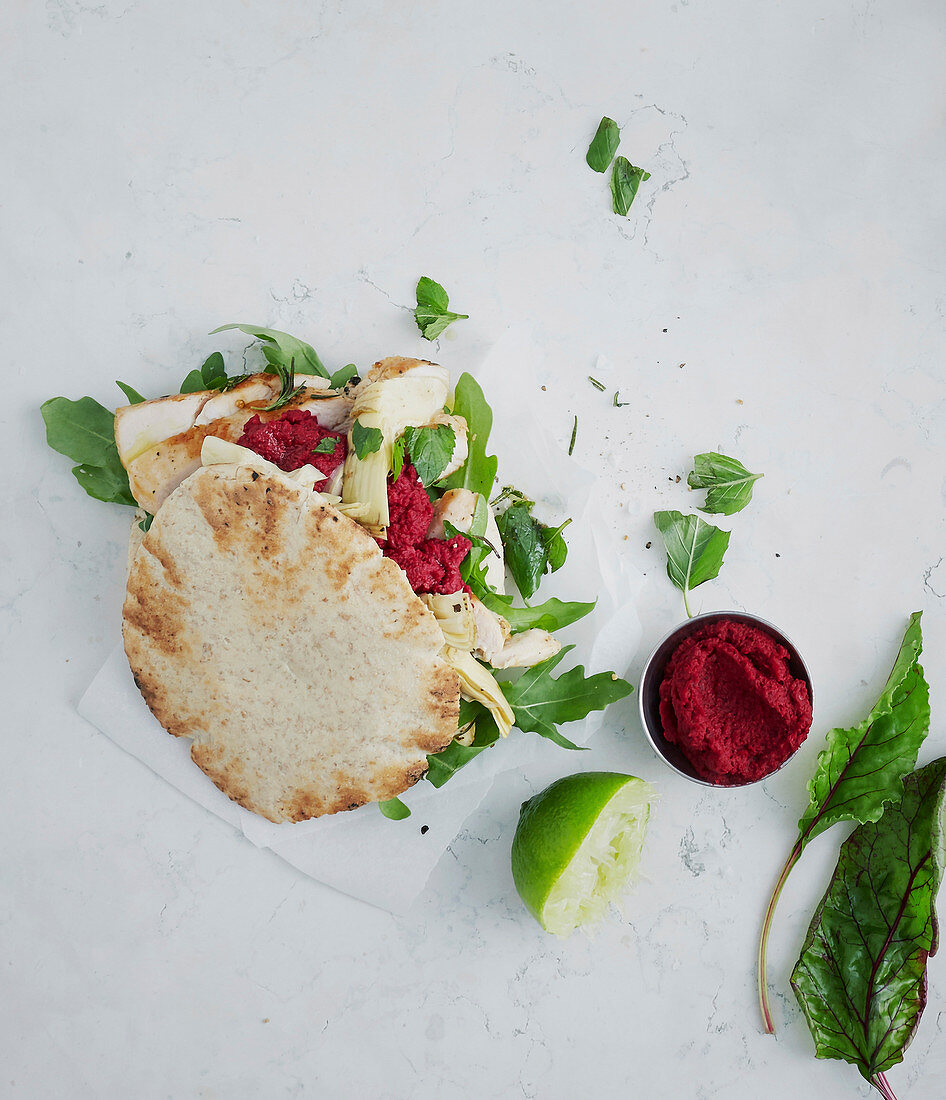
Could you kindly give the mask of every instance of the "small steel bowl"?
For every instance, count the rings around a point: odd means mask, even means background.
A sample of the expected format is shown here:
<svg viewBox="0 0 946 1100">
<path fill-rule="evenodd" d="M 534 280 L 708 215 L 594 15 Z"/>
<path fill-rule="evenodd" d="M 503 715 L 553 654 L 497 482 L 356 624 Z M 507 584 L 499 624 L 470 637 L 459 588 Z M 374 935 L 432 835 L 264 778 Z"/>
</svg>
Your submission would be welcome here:
<svg viewBox="0 0 946 1100">
<path fill-rule="evenodd" d="M 768 777 L 786 765 L 794 754 L 766 776 L 740 784 L 718 784 L 700 777 L 678 747 L 664 737 L 659 710 L 659 691 L 670 657 L 680 643 L 705 625 L 721 620 L 728 620 L 751 625 L 765 632 L 789 652 L 789 669 L 792 675 L 806 684 L 810 699 L 813 703 L 812 681 L 807 667 L 800 653 L 788 637 L 772 624 L 756 616 L 737 611 L 722 611 L 701 614 L 676 627 L 663 637 L 651 653 L 643 669 L 638 697 L 641 720 L 646 736 L 654 750 L 674 771 L 695 783 L 710 787 L 721 788 L 748 786 Z"/>
</svg>

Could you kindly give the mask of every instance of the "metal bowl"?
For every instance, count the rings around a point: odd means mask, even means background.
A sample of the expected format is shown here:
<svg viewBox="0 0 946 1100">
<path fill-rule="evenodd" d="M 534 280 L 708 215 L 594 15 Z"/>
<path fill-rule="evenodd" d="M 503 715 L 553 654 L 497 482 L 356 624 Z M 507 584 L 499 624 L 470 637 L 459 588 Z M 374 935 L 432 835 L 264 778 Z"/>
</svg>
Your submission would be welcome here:
<svg viewBox="0 0 946 1100">
<path fill-rule="evenodd" d="M 807 686 L 809 698 L 813 702 L 812 681 L 807 667 L 798 650 L 788 637 L 772 624 L 756 616 L 737 611 L 721 611 L 701 614 L 676 627 L 663 637 L 651 653 L 644 667 L 638 697 L 641 720 L 646 735 L 655 752 L 676 772 L 693 782 L 706 786 L 720 788 L 747 786 L 769 776 L 739 784 L 718 784 L 700 777 L 678 747 L 664 738 L 659 709 L 659 691 L 670 657 L 680 643 L 705 625 L 724 619 L 754 626 L 766 633 L 787 650 L 789 655 L 789 669 L 794 677 L 803 681 Z M 789 757 L 768 775 L 774 774 L 793 757 Z"/>
</svg>

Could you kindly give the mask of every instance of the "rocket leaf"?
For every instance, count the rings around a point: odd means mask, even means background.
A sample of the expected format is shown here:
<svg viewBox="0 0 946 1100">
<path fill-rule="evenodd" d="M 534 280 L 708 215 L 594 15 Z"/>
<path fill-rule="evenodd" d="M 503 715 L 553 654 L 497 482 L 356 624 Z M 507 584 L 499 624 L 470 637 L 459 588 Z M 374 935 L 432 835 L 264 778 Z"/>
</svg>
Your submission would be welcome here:
<svg viewBox="0 0 946 1100">
<path fill-rule="evenodd" d="M 722 564 L 724 555 L 729 543 L 730 534 L 717 528 L 695 515 L 684 515 L 677 511 L 659 511 L 654 514 L 654 522 L 665 543 L 667 551 L 667 573 L 673 584 L 683 592 L 686 611 L 690 615 L 687 593 L 701 584 L 716 577 Z"/>
<path fill-rule="evenodd" d="M 475 722 L 475 732 L 472 744 L 464 746 L 455 740 L 438 753 L 428 755 L 428 771 L 426 777 L 429 782 L 437 788 L 441 787 L 461 769 L 484 750 L 500 739 L 499 730 L 488 709 L 481 703 L 469 700 L 461 700 L 460 708 L 459 725 L 461 729 L 471 722 Z"/>
<path fill-rule="evenodd" d="M 856 1065 L 863 1077 L 882 1091 L 878 1076 L 902 1060 L 926 1002 L 926 963 L 938 946 L 935 900 L 942 878 L 945 853 L 943 832 L 946 789 L 946 758 L 941 758 L 903 779 L 903 797 L 889 804 L 878 821 L 860 825 L 842 845 L 837 867 L 811 925 L 791 981 L 815 1042 L 817 1058 L 840 1058 Z"/>
<path fill-rule="evenodd" d="M 81 486 L 92 497 L 103 501 L 137 506 L 130 490 L 127 475 L 118 455 L 114 439 L 114 414 L 91 397 L 83 397 L 75 401 L 62 397 L 55 397 L 43 403 L 41 411 L 46 427 L 47 442 L 50 447 L 78 463 L 72 471 Z"/>
<path fill-rule="evenodd" d="M 116 380 L 116 384 L 122 391 L 128 400 L 129 404 L 143 403 L 146 399 L 137 391 L 129 385 L 123 382 Z"/>
<path fill-rule="evenodd" d="M 764 475 L 751 473 L 736 459 L 714 452 L 695 455 L 693 469 L 688 476 L 688 484 L 691 488 L 707 490 L 703 511 L 712 514 L 732 515 L 743 509 L 751 500 L 754 482 Z"/>
<path fill-rule="evenodd" d="M 513 634 L 532 628 L 537 628 L 552 632 L 565 627 L 589 614 L 595 608 L 595 602 L 564 602 L 552 597 L 542 604 L 526 607 L 513 607 L 511 596 L 503 596 L 486 589 L 478 596 L 488 609 L 508 620 Z"/>
<path fill-rule="evenodd" d="M 402 820 L 411 816 L 411 811 L 397 796 L 378 803 L 381 813 L 386 817 L 393 820 Z"/>
<path fill-rule="evenodd" d="M 480 386 L 470 374 L 464 373 L 460 377 L 455 388 L 452 412 L 466 421 L 468 430 L 468 456 L 463 465 L 449 476 L 443 484 L 444 488 L 467 488 L 489 498 L 496 477 L 497 467 L 497 457 L 487 455 L 486 450 L 493 419 L 492 412 Z"/>
<path fill-rule="evenodd" d="M 314 349 L 308 344 L 282 331 L 245 324 L 231 323 L 213 330 L 211 334 L 232 330 L 238 330 L 261 340 L 263 354 L 268 364 L 272 367 L 280 366 L 284 368 L 290 367 L 302 374 L 316 374 L 326 378 L 331 377 Z"/>
</svg>

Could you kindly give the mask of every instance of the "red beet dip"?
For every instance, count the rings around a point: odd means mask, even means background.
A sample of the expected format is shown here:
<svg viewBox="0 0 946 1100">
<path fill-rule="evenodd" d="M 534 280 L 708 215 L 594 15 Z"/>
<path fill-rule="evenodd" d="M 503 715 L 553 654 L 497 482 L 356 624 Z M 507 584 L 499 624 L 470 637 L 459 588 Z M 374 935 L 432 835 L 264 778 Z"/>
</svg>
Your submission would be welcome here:
<svg viewBox="0 0 946 1100">
<path fill-rule="evenodd" d="M 718 785 L 732 786 L 752 782 L 772 773 L 791 756 L 807 736 L 813 716 L 807 684 L 789 671 L 789 652 L 761 628 L 727 619 L 710 622 L 682 641 L 671 655 L 660 689 L 660 716 L 666 741 L 676 744 L 701 778 Z"/>
</svg>

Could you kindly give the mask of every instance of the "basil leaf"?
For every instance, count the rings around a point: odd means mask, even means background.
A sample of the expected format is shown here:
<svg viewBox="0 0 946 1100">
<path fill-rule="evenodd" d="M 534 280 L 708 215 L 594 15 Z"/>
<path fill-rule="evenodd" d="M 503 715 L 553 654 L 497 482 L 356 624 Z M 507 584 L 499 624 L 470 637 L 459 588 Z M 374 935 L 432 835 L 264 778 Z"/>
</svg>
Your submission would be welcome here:
<svg viewBox="0 0 946 1100">
<path fill-rule="evenodd" d="M 402 820 L 411 816 L 411 810 L 399 799 L 395 797 L 378 803 L 379 808 L 382 814 L 386 817 L 393 820 Z"/>
<path fill-rule="evenodd" d="M 503 691 L 515 714 L 515 726 L 526 732 L 535 732 L 565 748 L 576 749 L 580 748 L 558 732 L 556 725 L 582 719 L 594 710 L 602 710 L 611 703 L 629 695 L 633 689 L 631 685 L 611 672 L 603 672 L 585 678 L 584 669 L 580 664 L 554 679 L 550 674 L 574 646 L 566 646 L 551 658 L 527 670 L 515 681 L 500 680 Z"/>
<path fill-rule="evenodd" d="M 263 346 L 262 350 L 268 364 L 273 367 L 280 366 L 287 367 L 293 362 L 301 373 L 319 375 L 329 379 L 329 373 L 312 347 L 308 344 L 286 333 L 272 329 L 237 323 L 230 323 L 213 330 L 211 334 L 233 330 L 238 330 L 256 338 L 262 342 Z"/>
<path fill-rule="evenodd" d="M 43 403 L 41 413 L 45 422 L 47 443 L 51 448 L 83 465 L 109 466 L 111 453 L 115 451 L 114 424 L 114 413 L 89 396 L 73 401 L 63 397 L 55 397 Z"/>
<path fill-rule="evenodd" d="M 586 155 L 586 162 L 593 170 L 599 173 L 605 173 L 615 154 L 620 142 L 620 129 L 615 121 L 606 116 L 601 119 Z"/>
<path fill-rule="evenodd" d="M 313 454 L 333 454 L 339 441 L 335 436 L 326 436 L 316 444 L 312 451 Z"/>
<path fill-rule="evenodd" d="M 424 275 L 418 282 L 416 289 L 417 304 L 414 312 L 415 320 L 424 338 L 428 340 L 435 340 L 456 319 L 467 319 L 468 315 L 459 314 L 448 310 L 449 301 L 447 293 L 441 285 Z"/>
<path fill-rule="evenodd" d="M 219 379 L 226 379 L 226 367 L 222 354 L 218 351 L 212 353 L 205 361 L 200 370 L 201 378 L 206 388 L 210 388 L 215 386 Z"/>
<path fill-rule="evenodd" d="M 878 1076 L 902 1060 L 926 1002 L 926 963 L 937 947 L 936 895 L 943 877 L 944 847 L 942 834 L 946 777 L 946 759 L 941 758 L 905 778 L 900 800 L 889 804 L 878 821 L 860 825 L 841 846 L 838 864 L 808 932 L 790 981 L 808 1022 L 819 1058 L 839 1058 L 856 1065 L 862 1076 L 880 1089 Z"/>
<path fill-rule="evenodd" d="M 505 552 L 505 562 L 521 595 L 527 600 L 534 594 L 549 565 L 548 552 L 540 525 L 531 514 L 532 501 L 516 501 L 495 518 L 502 540 Z"/>
<path fill-rule="evenodd" d="M 541 629 L 553 633 L 579 620 L 591 612 L 596 605 L 596 601 L 588 603 L 572 602 L 563 602 L 553 597 L 541 604 L 529 607 L 513 607 L 511 596 L 503 596 L 486 590 L 479 598 L 488 609 L 503 617 L 509 622 L 512 632 L 516 633 L 533 628 Z"/>
<path fill-rule="evenodd" d="M 498 459 L 485 453 L 492 424 L 492 412 L 479 385 L 471 375 L 465 373 L 460 376 L 455 389 L 452 412 L 467 421 L 469 454 L 463 465 L 443 482 L 445 488 L 467 488 L 489 498 L 496 476 Z"/>
<path fill-rule="evenodd" d="M 349 382 L 358 375 L 358 370 L 355 364 L 350 363 L 340 369 L 331 375 L 330 382 L 331 389 L 338 389 L 342 388 Z"/>
<path fill-rule="evenodd" d="M 710 514 L 732 515 L 743 509 L 751 500 L 754 482 L 764 475 L 751 473 L 736 459 L 714 452 L 707 452 L 694 457 L 694 468 L 688 475 L 687 483 L 691 488 L 708 490 L 702 511 Z"/>
<path fill-rule="evenodd" d="M 146 399 L 132 387 L 120 381 L 116 380 L 116 385 L 120 388 L 127 399 L 129 404 L 132 405 L 139 403 L 143 403 Z"/>
<path fill-rule="evenodd" d="M 475 722 L 475 731 L 472 745 L 464 746 L 454 740 L 446 748 L 435 754 L 428 755 L 428 770 L 426 778 L 436 788 L 441 787 L 461 769 L 484 750 L 499 740 L 500 734 L 495 722 L 487 708 L 482 703 L 461 699 L 460 708 L 459 727 L 463 729 L 470 721 Z"/>
<path fill-rule="evenodd" d="M 694 515 L 683 516 L 679 511 L 659 511 L 654 514 L 654 522 L 665 543 L 667 551 L 667 573 L 673 584 L 683 592 L 686 612 L 690 615 L 687 597 L 688 592 L 718 575 L 730 537 L 729 532 L 722 531 Z"/>
<path fill-rule="evenodd" d="M 423 485 L 427 487 L 436 482 L 448 465 L 454 451 L 456 440 L 456 433 L 450 425 L 438 425 L 434 427 L 408 427 L 402 437 L 405 441 L 405 447 Z"/>
<path fill-rule="evenodd" d="M 623 156 L 618 156 L 614 161 L 610 184 L 614 212 L 622 216 L 627 214 L 636 196 L 640 183 L 649 179 L 651 174 L 642 169 L 634 166 Z"/>
<path fill-rule="evenodd" d="M 383 434 L 381 429 L 374 427 L 366 427 L 358 420 L 354 420 L 351 433 L 352 443 L 358 460 L 364 460 L 367 456 L 380 450 L 383 443 Z"/>
</svg>

